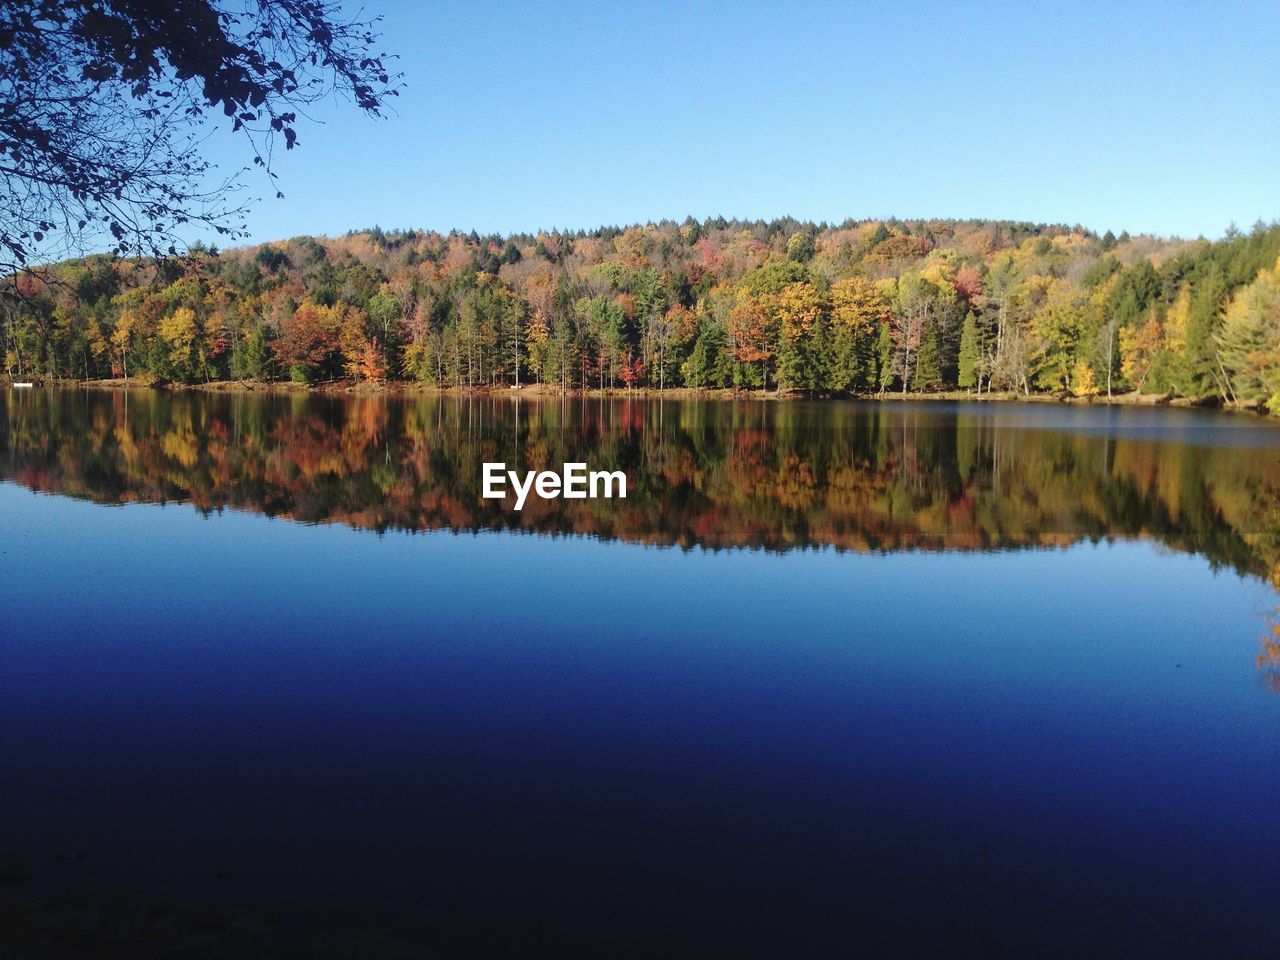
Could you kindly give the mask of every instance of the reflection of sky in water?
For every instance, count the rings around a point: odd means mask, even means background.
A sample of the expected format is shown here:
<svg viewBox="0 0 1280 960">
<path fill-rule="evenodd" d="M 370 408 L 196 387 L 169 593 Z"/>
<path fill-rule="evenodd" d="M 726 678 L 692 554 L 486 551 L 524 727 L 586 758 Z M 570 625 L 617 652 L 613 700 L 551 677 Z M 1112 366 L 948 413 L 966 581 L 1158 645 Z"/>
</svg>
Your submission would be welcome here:
<svg viewBox="0 0 1280 960">
<path fill-rule="evenodd" d="M 1269 694 L 1254 658 L 1277 594 L 1259 580 L 1212 569 L 1204 559 L 1134 542 L 1015 553 L 688 552 L 595 541 L 488 534 L 375 535 L 335 526 L 305 526 L 233 512 L 204 517 L 186 507 L 100 507 L 0 484 L 0 596 L 6 598 L 0 668 L 0 744 L 14 788 L 6 791 L 0 847 L 81 848 L 114 858 L 139 879 L 418 939 L 450 957 L 514 952 L 513 944 L 556 944 L 558 955 L 598 955 L 599 944 L 627 929 L 634 953 L 726 948 L 741 956 L 789 947 L 817 952 L 857 929 L 927 953 L 959 940 L 1072 955 L 1099 943 L 1192 956 L 1202 946 L 1244 956 L 1272 934 L 1280 787 L 1280 699 Z M 231 865 L 233 889 L 196 869 L 210 861 Z"/>
<path fill-rule="evenodd" d="M 920 405 L 936 412 L 955 413 L 960 419 L 976 412 L 980 423 L 1005 429 L 1032 429 L 1079 433 L 1116 439 L 1140 439 L 1161 442 L 1185 443 L 1211 447 L 1239 447 L 1280 449 L 1280 422 L 1238 413 L 1164 407 L 1150 408 L 1128 406 L 1084 405 L 1067 405 L 1048 403 L 992 403 L 979 407 L 975 404 L 925 401 Z"/>
</svg>

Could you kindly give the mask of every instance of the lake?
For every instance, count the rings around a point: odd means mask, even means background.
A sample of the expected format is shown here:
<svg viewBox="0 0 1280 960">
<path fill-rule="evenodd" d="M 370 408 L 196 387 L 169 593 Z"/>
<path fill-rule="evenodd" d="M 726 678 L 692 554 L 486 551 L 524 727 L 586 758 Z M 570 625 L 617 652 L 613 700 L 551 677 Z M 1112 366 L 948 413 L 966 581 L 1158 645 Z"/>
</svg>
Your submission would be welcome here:
<svg viewBox="0 0 1280 960">
<path fill-rule="evenodd" d="M 1259 419 L 1198 410 L 952 403 L 676 402 L 495 397 L 352 398 L 37 389 L 0 398 L 0 850 L 31 875 L 0 886 L 0 895 L 75 905 L 127 893 L 207 916 L 239 916 L 269 948 L 273 930 L 355 931 L 451 957 L 958 956 L 1273 956 L 1280 931 L 1280 593 L 1280 427 Z M 483 462 L 556 471 L 565 460 L 627 473 L 626 500 L 482 500 Z"/>
</svg>

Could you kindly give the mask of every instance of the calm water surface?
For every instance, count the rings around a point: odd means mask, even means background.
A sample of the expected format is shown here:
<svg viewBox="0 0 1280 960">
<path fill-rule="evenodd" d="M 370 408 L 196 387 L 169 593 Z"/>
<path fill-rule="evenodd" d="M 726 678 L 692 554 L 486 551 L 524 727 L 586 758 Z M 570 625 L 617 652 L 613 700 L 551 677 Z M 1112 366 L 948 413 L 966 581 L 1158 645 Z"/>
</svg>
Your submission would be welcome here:
<svg viewBox="0 0 1280 960">
<path fill-rule="evenodd" d="M 1280 429 L 1259 420 L 1195 411 L 944 404 L 809 404 L 309 398 L 37 391 L 0 400 L 0 845 L 35 864 L 28 890 L 40 895 L 123 889 L 309 928 L 362 930 L 427 947 L 435 957 L 1054 955 L 1274 956 L 1280 866 Z M 479 497 L 482 462 L 529 469 L 576 461 L 629 474 L 627 501 L 534 501 L 521 512 Z"/>
</svg>

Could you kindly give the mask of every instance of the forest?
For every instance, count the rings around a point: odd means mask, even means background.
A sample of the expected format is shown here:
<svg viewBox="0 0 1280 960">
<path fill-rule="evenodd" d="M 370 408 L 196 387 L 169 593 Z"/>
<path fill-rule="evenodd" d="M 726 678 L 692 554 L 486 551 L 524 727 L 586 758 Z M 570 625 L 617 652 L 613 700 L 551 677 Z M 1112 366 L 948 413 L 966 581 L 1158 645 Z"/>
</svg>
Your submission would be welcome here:
<svg viewBox="0 0 1280 960">
<path fill-rule="evenodd" d="M 563 390 L 731 388 L 825 395 L 902 395 L 956 391 L 1087 398 L 1139 394 L 1280 411 L 1280 225 L 1259 223 L 1214 241 L 1094 233 L 1081 227 L 981 220 L 871 220 L 831 224 L 691 218 L 644 225 L 506 236 L 371 229 L 334 238 L 308 237 L 225 250 L 196 245 L 186 257 L 157 260 L 100 254 L 21 272 L 0 304 L 0 345 L 8 378 L 130 381 L 145 384 L 192 384 L 234 380 L 307 383 L 404 381 L 471 390 L 542 385 Z"/>
</svg>

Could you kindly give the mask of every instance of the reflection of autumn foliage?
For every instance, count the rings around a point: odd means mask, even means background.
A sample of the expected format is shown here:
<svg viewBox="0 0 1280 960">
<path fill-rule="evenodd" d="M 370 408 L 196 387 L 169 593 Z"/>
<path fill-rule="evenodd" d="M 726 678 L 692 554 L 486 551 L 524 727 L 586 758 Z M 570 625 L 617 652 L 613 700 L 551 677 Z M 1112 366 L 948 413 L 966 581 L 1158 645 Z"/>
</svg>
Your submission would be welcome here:
<svg viewBox="0 0 1280 960">
<path fill-rule="evenodd" d="M 1272 635 L 1263 638 L 1261 651 L 1257 658 L 1258 666 L 1263 675 L 1265 683 L 1276 693 L 1280 693 L 1280 621 L 1272 626 Z M 1280 618 L 1280 607 L 1276 615 Z"/>
<path fill-rule="evenodd" d="M 1262 638 L 1262 648 L 1257 658 L 1258 667 L 1262 674 L 1265 683 L 1275 692 L 1280 694 L 1280 605 L 1277 605 L 1273 621 L 1270 625 L 1270 632 Z M 1280 563 L 1277 563 L 1272 575 L 1272 582 L 1278 592 L 1280 590 Z"/>
<path fill-rule="evenodd" d="M 450 530 L 514 529 L 668 545 L 786 550 L 818 545 L 850 550 L 951 549 L 975 550 L 1064 545 L 1089 537 L 1149 538 L 1249 574 L 1268 576 L 1280 558 L 1280 453 L 1264 447 L 1200 447 L 1162 440 L 1047 429 L 993 427 L 989 419 L 969 415 L 925 416 L 912 408 L 587 400 L 525 402 L 499 397 L 398 399 L 162 393 L 39 393 L 7 399 L 0 425 L 0 475 L 30 487 L 110 503 L 187 500 L 204 511 L 232 507 L 313 523 L 344 523 L 361 529 Z M 531 500 L 520 514 L 479 496 L 481 464 L 505 460 L 512 469 L 556 469 L 569 460 L 628 473 L 628 500 Z M 1263 655 L 1280 663 L 1278 634 Z"/>
</svg>

